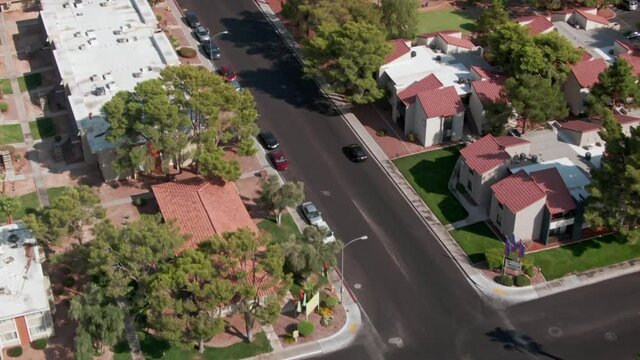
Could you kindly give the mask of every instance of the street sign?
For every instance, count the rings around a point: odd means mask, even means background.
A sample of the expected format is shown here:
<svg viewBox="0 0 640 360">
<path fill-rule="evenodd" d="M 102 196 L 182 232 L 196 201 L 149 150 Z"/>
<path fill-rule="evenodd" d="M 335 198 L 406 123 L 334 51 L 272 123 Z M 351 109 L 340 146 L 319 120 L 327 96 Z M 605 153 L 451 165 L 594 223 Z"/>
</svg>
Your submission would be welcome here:
<svg viewBox="0 0 640 360">
<path fill-rule="evenodd" d="M 318 292 L 307 302 L 305 310 L 306 310 L 306 314 L 307 316 L 313 312 L 319 305 L 319 301 L 320 295 L 319 297 L 319 292 Z"/>
<path fill-rule="evenodd" d="M 522 265 L 520 262 L 508 259 L 505 259 L 505 266 L 513 270 L 517 270 L 518 271 L 522 269 Z"/>
</svg>

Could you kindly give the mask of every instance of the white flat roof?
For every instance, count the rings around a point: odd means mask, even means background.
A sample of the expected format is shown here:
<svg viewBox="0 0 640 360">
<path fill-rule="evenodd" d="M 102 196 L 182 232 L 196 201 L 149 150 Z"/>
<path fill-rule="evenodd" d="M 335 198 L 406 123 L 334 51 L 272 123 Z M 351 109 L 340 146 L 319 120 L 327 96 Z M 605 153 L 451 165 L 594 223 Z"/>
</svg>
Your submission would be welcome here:
<svg viewBox="0 0 640 360">
<path fill-rule="evenodd" d="M 394 82 L 397 93 L 401 91 L 413 83 L 422 79 L 430 74 L 434 74 L 444 86 L 454 86 L 459 95 L 464 95 L 470 93 L 471 87 L 469 82 L 458 84 L 458 79 L 473 79 L 469 69 L 460 63 L 449 63 L 456 60 L 453 56 L 441 53 L 437 53 L 427 46 L 422 45 L 411 47 L 411 52 L 416 52 L 414 57 L 408 55 L 382 67 L 382 72 L 386 72 L 388 77 Z M 435 60 L 437 56 L 440 56 L 440 61 Z"/>
<path fill-rule="evenodd" d="M 0 226 L 0 320 L 10 319 L 22 315 L 49 309 L 48 286 L 48 280 L 44 276 L 35 240 L 21 223 Z"/>
<path fill-rule="evenodd" d="M 70 107 L 79 129 L 86 131 L 89 144 L 93 153 L 113 147 L 105 138 L 108 125 L 100 115 L 102 105 L 108 101 L 120 90 L 132 90 L 138 82 L 158 77 L 161 69 L 168 65 L 179 65 L 179 59 L 169 40 L 164 33 L 158 31 L 157 20 L 146 0 L 41 0 L 42 9 L 40 13 L 49 41 L 53 43 L 53 52 L 63 83 L 68 87 Z"/>
</svg>

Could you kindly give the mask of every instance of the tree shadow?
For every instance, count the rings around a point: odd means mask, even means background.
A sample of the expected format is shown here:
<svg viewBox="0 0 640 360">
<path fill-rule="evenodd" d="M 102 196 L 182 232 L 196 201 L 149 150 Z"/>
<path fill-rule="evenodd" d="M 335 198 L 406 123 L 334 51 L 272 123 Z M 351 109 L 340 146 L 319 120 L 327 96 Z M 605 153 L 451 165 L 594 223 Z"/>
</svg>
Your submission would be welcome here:
<svg viewBox="0 0 640 360">
<path fill-rule="evenodd" d="M 496 342 L 502 345 L 505 350 L 516 351 L 520 353 L 546 357 L 553 360 L 561 360 L 562 358 L 553 355 L 544 351 L 542 345 L 535 341 L 534 339 L 527 335 L 514 330 L 503 329 L 499 326 L 485 334 L 490 338 L 492 342 Z"/>
</svg>

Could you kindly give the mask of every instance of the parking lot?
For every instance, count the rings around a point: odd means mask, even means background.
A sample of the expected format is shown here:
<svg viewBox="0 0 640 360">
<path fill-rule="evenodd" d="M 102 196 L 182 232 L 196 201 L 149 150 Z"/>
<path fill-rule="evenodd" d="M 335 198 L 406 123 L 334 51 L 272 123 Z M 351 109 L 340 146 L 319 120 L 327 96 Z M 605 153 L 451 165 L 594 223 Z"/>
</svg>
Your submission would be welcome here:
<svg viewBox="0 0 640 360">
<path fill-rule="evenodd" d="M 619 7 L 615 7 L 611 9 L 616 13 L 616 17 L 612 21 L 619 23 L 621 27 L 620 30 L 623 34 L 630 31 L 636 31 L 639 29 L 638 26 L 640 23 L 640 10 L 630 11 L 623 9 Z"/>
</svg>

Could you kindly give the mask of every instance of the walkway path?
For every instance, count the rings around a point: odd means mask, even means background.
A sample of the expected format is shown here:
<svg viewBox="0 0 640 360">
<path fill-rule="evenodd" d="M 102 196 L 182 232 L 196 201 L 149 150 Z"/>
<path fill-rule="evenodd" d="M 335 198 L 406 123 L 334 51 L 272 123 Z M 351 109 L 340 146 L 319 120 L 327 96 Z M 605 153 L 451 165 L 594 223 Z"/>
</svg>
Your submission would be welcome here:
<svg viewBox="0 0 640 360">
<path fill-rule="evenodd" d="M 11 41 L 5 21 L 4 13 L 0 13 L 0 39 L 2 50 L 3 61 L 6 67 L 7 72 L 7 76 L 10 81 L 13 94 L 17 94 L 15 104 L 18 117 L 24 137 L 27 150 L 28 158 L 32 171 L 32 175 L 36 188 L 39 201 L 41 205 L 45 206 L 49 205 L 49 201 L 38 157 L 38 152 L 34 147 L 34 143 L 29 125 L 30 119 L 23 99 L 21 95 L 22 92 L 19 86 L 18 79 L 22 74 L 18 72 L 17 68 L 8 45 Z"/>
</svg>

